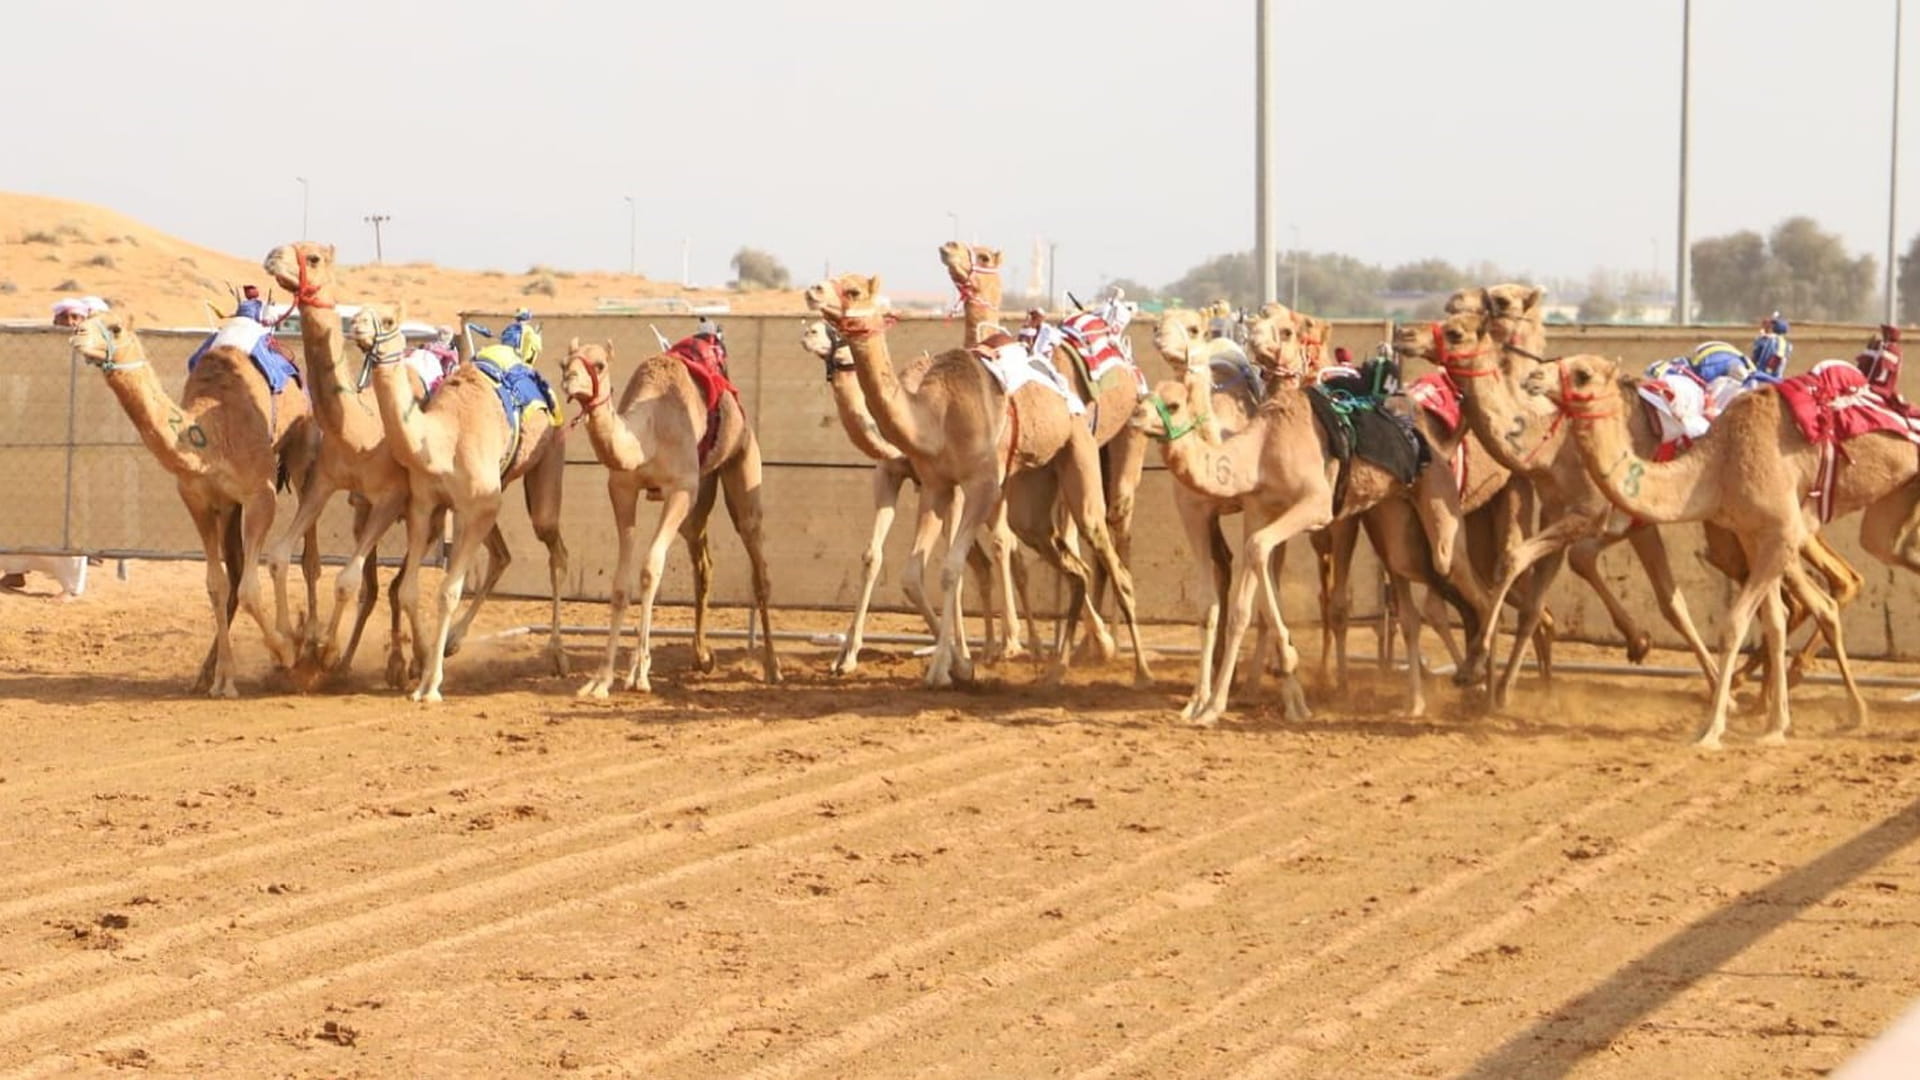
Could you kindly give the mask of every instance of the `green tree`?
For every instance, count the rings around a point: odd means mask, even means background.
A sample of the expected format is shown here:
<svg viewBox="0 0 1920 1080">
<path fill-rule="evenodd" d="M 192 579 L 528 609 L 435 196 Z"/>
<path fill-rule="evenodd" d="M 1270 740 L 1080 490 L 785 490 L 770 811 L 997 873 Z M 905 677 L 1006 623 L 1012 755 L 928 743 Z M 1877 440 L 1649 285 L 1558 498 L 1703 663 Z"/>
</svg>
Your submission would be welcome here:
<svg viewBox="0 0 1920 1080">
<path fill-rule="evenodd" d="M 731 264 L 736 276 L 734 287 L 740 289 L 784 289 L 789 286 L 791 279 L 789 272 L 779 260 L 770 254 L 756 249 L 743 247 L 731 258 Z"/>
<path fill-rule="evenodd" d="M 1693 284 L 1702 320 L 1745 322 L 1777 309 L 1794 319 L 1850 321 L 1866 318 L 1874 299 L 1875 260 L 1870 256 L 1851 257 L 1838 235 L 1822 231 L 1815 220 L 1799 215 L 1781 222 L 1766 239 L 1750 230 L 1702 240 L 1693 246 Z"/>
<path fill-rule="evenodd" d="M 1582 302 L 1578 310 L 1576 318 L 1580 323 L 1601 323 L 1612 322 L 1619 316 L 1620 304 L 1614 297 L 1603 292 L 1595 292 L 1588 295 Z"/>
<path fill-rule="evenodd" d="M 1464 272 L 1443 259 L 1429 258 L 1396 267 L 1386 273 L 1385 287 L 1390 291 L 1428 293 L 1446 292 L 1450 293 L 1471 283 Z"/>
</svg>

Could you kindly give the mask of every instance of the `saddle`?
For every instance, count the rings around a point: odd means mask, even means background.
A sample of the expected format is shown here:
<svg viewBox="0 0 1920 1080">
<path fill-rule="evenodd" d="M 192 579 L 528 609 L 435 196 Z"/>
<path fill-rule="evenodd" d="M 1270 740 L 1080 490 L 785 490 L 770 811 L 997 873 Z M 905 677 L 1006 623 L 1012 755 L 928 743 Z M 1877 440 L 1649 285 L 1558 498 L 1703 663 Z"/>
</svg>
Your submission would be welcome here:
<svg viewBox="0 0 1920 1080">
<path fill-rule="evenodd" d="M 188 359 L 188 371 L 192 372 L 207 352 L 216 347 L 231 347 L 247 355 L 266 380 L 271 394 L 279 395 L 290 381 L 304 389 L 303 378 L 291 354 L 273 336 L 268 328 L 252 318 L 237 316 L 226 320 L 216 332 L 208 337 Z"/>
<path fill-rule="evenodd" d="M 1413 406 L 1405 395 L 1389 392 L 1395 380 L 1391 365 L 1381 360 L 1371 360 L 1358 369 L 1326 369 L 1340 372 L 1307 389 L 1311 411 L 1327 436 L 1330 451 L 1338 463 L 1332 507 L 1336 514 L 1342 510 L 1350 479 L 1351 461 L 1356 455 L 1384 469 L 1402 484 L 1411 484 L 1421 468 L 1431 460 L 1431 448 L 1418 433 L 1406 411 Z"/>
<path fill-rule="evenodd" d="M 1820 449 L 1820 466 L 1813 495 L 1822 522 L 1830 520 L 1838 463 L 1845 443 L 1868 433 L 1884 432 L 1898 435 L 1920 446 L 1920 417 L 1904 402 L 1890 402 L 1872 388 L 1864 374 L 1850 362 L 1830 359 L 1815 366 L 1811 371 L 1782 380 L 1775 386 L 1804 437 Z"/>
<path fill-rule="evenodd" d="M 697 447 L 697 458 L 702 467 L 717 442 L 720 428 L 720 404 L 724 396 L 731 395 L 738 401 L 738 387 L 730 381 L 725 365 L 726 355 L 723 347 L 708 337 L 696 335 L 682 339 L 669 348 L 668 354 L 682 362 L 702 396 L 706 409 L 705 431 Z"/>
<path fill-rule="evenodd" d="M 1063 319 L 1060 325 L 1060 334 L 1084 387 L 1085 396 L 1090 400 L 1099 397 L 1101 384 L 1109 376 L 1119 372 L 1131 373 L 1138 398 L 1150 393 L 1145 376 L 1127 355 L 1108 321 L 1096 312 L 1080 312 Z"/>
<path fill-rule="evenodd" d="M 557 402 L 544 378 L 530 365 L 519 360 L 518 355 L 509 345 L 491 345 L 479 351 L 471 365 L 493 384 L 512 435 L 502 466 L 503 475 L 517 458 L 522 438 L 521 429 L 523 414 L 530 408 L 544 409 L 557 424 L 560 413 Z"/>
<path fill-rule="evenodd" d="M 1406 397 L 1426 412 L 1451 436 L 1460 429 L 1463 419 L 1461 395 L 1457 385 L 1446 371 L 1438 370 L 1423 376 L 1408 386 L 1405 391 Z M 1468 480 L 1468 457 L 1464 440 L 1452 452 L 1448 464 L 1458 492 L 1466 492 Z"/>
<path fill-rule="evenodd" d="M 1009 399 L 1025 385 L 1037 383 L 1058 394 L 1065 402 L 1070 415 L 1079 416 L 1086 412 L 1086 407 L 1067 384 L 1065 379 L 1045 356 L 1037 355 L 1009 335 L 1000 332 L 991 334 L 970 351 L 999 384 Z"/>
</svg>

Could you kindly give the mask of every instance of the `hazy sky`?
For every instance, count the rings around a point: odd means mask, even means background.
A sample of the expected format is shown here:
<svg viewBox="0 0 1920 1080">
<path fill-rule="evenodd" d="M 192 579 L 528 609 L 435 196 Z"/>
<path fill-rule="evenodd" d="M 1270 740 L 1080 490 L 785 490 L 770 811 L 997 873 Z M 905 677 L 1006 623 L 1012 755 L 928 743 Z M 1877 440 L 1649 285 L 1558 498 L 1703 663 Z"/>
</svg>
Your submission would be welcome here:
<svg viewBox="0 0 1920 1080">
<path fill-rule="evenodd" d="M 1062 287 L 1086 290 L 1108 275 L 1164 284 L 1207 256 L 1253 245 L 1253 0 L 792 3 L 724 0 L 520 4 L 496 0 L 222 4 L 195 0 L 9 0 L 0 19 L 10 43 L 0 82 L 17 133 L 0 161 L 0 188 L 97 202 L 204 245 L 252 256 L 300 232 L 302 175 L 311 180 L 311 235 L 338 243 L 347 262 L 372 259 L 367 213 L 388 213 L 386 257 L 519 272 L 531 265 L 625 268 L 629 193 L 638 201 L 638 264 L 644 274 L 677 278 L 687 237 L 695 282 L 724 282 L 730 254 L 744 244 L 770 249 L 804 282 L 831 266 L 882 273 L 899 290 L 940 288 L 933 248 L 952 233 L 1008 249 L 1012 288 L 1023 286 L 1035 236 L 1057 241 Z M 1594 265 L 1671 272 L 1674 250 L 1681 0 L 1275 0 L 1282 27 L 1282 222 L 1296 225 L 1301 245 L 1390 264 L 1432 255 L 1549 275 L 1583 275 Z M 1862 253 L 1884 250 L 1893 0 L 1694 0 L 1694 237 L 1810 214 Z M 1920 229 L 1920 162 L 1907 153 L 1903 239 Z M 1920 87 L 1911 47 L 1906 89 Z"/>
</svg>

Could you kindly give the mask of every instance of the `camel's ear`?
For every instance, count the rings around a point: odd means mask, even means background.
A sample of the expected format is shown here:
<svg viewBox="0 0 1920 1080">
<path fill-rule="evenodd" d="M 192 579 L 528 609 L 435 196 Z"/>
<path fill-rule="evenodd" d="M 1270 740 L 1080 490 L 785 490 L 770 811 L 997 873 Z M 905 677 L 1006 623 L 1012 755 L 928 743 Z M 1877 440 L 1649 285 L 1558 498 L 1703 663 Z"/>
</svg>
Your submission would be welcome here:
<svg viewBox="0 0 1920 1080">
<path fill-rule="evenodd" d="M 1524 305 L 1524 310 L 1531 312 L 1537 309 L 1540 305 L 1544 295 L 1544 288 L 1535 285 L 1528 291 Z"/>
<path fill-rule="evenodd" d="M 615 354 L 615 349 L 613 339 L 605 339 L 604 346 L 608 363 L 611 363 Z"/>
<path fill-rule="evenodd" d="M 331 265 L 335 260 L 335 246 L 329 243 L 325 249 L 328 261 Z"/>
<path fill-rule="evenodd" d="M 570 354 L 578 351 L 581 343 L 578 336 L 574 336 L 569 339 L 568 348 L 568 353 Z"/>
<path fill-rule="evenodd" d="M 867 278 L 870 296 L 876 299 L 881 295 L 881 278 L 878 274 Z"/>
</svg>

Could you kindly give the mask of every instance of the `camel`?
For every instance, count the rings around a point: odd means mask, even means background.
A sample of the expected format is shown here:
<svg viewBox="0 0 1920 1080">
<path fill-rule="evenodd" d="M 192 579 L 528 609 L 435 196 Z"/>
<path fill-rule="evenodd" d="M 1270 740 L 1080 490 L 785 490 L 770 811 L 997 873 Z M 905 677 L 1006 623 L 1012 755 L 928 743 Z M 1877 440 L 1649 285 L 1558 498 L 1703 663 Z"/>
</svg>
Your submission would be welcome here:
<svg viewBox="0 0 1920 1080">
<path fill-rule="evenodd" d="M 1687 641 L 1710 687 L 1717 684 L 1718 671 L 1675 582 L 1663 539 L 1655 528 L 1617 513 L 1588 475 L 1559 415 L 1535 406 L 1519 388 L 1544 361 L 1539 289 L 1515 284 L 1458 292 L 1449 301 L 1450 315 L 1424 333 L 1405 327 L 1396 334 L 1396 347 L 1418 349 L 1421 337 L 1431 342 L 1436 357 L 1460 386 L 1466 418 L 1494 457 L 1533 480 L 1541 502 L 1541 530 L 1503 553 L 1495 596 L 1503 599 L 1516 580 L 1539 562 L 1524 609 L 1520 633 L 1525 634 L 1559 567 L 1561 554 L 1598 595 L 1627 644 L 1629 661 L 1639 663 L 1651 648 L 1650 638 L 1606 586 L 1596 563 L 1603 548 L 1625 538 L 1642 562 L 1664 616 Z M 1859 589 L 1859 575 L 1817 537 L 1803 553 L 1840 596 L 1850 599 Z M 1736 543 L 1708 529 L 1708 561 L 1737 581 L 1746 576 Z M 1643 409 L 1635 408 L 1626 418 L 1643 453 L 1652 453 L 1660 438 Z M 1491 683 L 1495 705 L 1504 701 L 1518 666 L 1517 648 L 1498 681 Z"/>
<path fill-rule="evenodd" d="M 238 697 L 230 624 L 236 606 L 255 620 L 278 667 L 291 667 L 298 657 L 294 641 L 263 613 L 256 569 L 276 513 L 276 491 L 311 467 L 317 438 L 306 396 L 291 388 L 273 396 L 265 377 L 246 354 L 232 345 L 215 344 L 190 373 L 178 403 L 167 395 L 128 316 L 108 312 L 88 319 L 73 334 L 70 345 L 85 362 L 99 368 L 150 452 L 176 480 L 178 491 L 199 533 L 207 562 L 207 589 L 215 623 L 212 645 L 192 691 L 227 698 Z M 309 562 L 308 589 L 312 597 L 318 562 Z"/>
<path fill-rule="evenodd" d="M 848 274 L 809 287 L 807 304 L 847 341 L 861 390 L 882 437 L 903 452 L 912 463 L 947 538 L 948 548 L 941 578 L 940 628 L 925 681 L 936 688 L 971 679 L 972 664 L 964 634 L 959 633 L 959 574 L 971 536 L 1001 508 L 1006 478 L 1024 470 L 1054 469 L 1064 504 L 1076 527 L 1114 579 L 1123 614 L 1133 634 L 1136 684 L 1151 682 L 1136 628 L 1132 583 L 1107 534 L 1097 455 L 1090 433 L 1069 414 L 1065 400 L 1045 386 L 1029 382 L 1009 396 L 973 353 L 957 349 L 934 357 L 918 388 L 908 389 L 894 373 L 888 353 L 877 278 Z M 1067 578 L 1070 596 L 1065 639 L 1070 640 L 1087 597 L 1088 566 L 1065 542 L 1058 527 L 1041 536 L 1029 531 L 1021 535 Z M 1054 660 L 1053 678 L 1063 677 L 1069 657 L 1063 649 Z"/>
<path fill-rule="evenodd" d="M 1163 382 L 1136 412 L 1136 422 L 1145 433 L 1162 441 L 1165 461 L 1178 482 L 1214 499 L 1238 499 L 1246 516 L 1243 551 L 1235 572 L 1225 642 L 1207 701 L 1190 715 L 1194 723 L 1212 727 L 1224 712 L 1241 643 L 1259 591 L 1265 619 L 1275 630 L 1281 657 L 1283 705 L 1288 720 L 1301 721 L 1310 716 L 1296 676 L 1298 656 L 1279 609 L 1270 558 L 1286 540 L 1303 531 L 1323 528 L 1340 518 L 1360 517 L 1391 572 L 1409 658 L 1410 712 L 1425 713 L 1418 645 L 1419 619 L 1411 599 L 1410 581 L 1421 578 L 1440 590 L 1461 609 L 1473 634 L 1481 614 L 1435 572 L 1416 518 L 1393 475 L 1358 456 L 1352 461 L 1344 505 L 1333 506 L 1337 467 L 1303 390 L 1282 386 L 1273 393 L 1240 432 L 1223 438 L 1220 422 L 1204 405 L 1212 395 L 1206 369 L 1194 366 L 1184 380 Z"/>
<path fill-rule="evenodd" d="M 625 687 L 651 693 L 651 634 L 654 603 L 672 533 L 678 529 L 689 548 L 695 583 L 694 649 L 697 668 L 710 671 L 714 663 L 704 637 L 712 567 L 707 528 L 717 489 L 724 492 L 728 513 L 748 555 L 761 634 L 763 675 L 770 685 L 782 681 L 769 618 L 770 583 L 763 549 L 761 495 L 762 465 L 757 439 L 735 394 L 721 394 L 719 428 L 703 459 L 701 451 L 709 418 L 704 395 L 681 360 L 664 352 L 641 363 L 613 405 L 609 368 L 614 355 L 613 344 L 583 344 L 576 338 L 570 343 L 563 374 L 564 397 L 581 405 L 581 417 L 597 457 L 606 466 L 619 547 L 612 587 L 609 635 L 602 667 L 577 693 L 604 700 L 614 682 L 617 648 L 635 571 L 636 505 L 642 490 L 660 490 L 664 506 L 639 572 L 640 636 L 624 680 Z"/>
<path fill-rule="evenodd" d="M 305 648 L 322 669 L 337 675 L 349 669 L 377 595 L 377 559 L 369 566 L 380 539 L 408 506 L 408 472 L 388 448 L 375 397 L 358 370 L 350 371 L 343 362 L 342 329 L 336 310 L 333 246 L 302 241 L 273 248 L 263 261 L 264 270 L 293 295 L 301 316 L 300 325 L 315 418 L 322 434 L 317 460 L 302 490 L 294 521 L 269 554 L 270 564 L 283 568 L 291 555 L 291 540 L 315 524 L 334 493 L 343 489 L 355 497 L 354 550 L 336 579 L 334 606 L 322 632 L 317 614 L 310 606 Z M 408 674 L 401 627 L 400 578 L 396 575 L 389 596 L 391 619 L 386 675 L 389 686 L 400 687 Z M 352 629 L 344 649 L 336 643 L 347 601 L 357 593 L 360 599 Z M 411 376 L 410 399 L 423 399 L 426 391 L 417 376 Z"/>
<path fill-rule="evenodd" d="M 1850 698 L 1854 726 L 1866 723 L 1867 707 L 1855 683 L 1843 644 L 1837 604 L 1809 577 L 1801 557 L 1821 525 L 1811 500 L 1821 477 L 1821 447 L 1807 440 L 1777 390 L 1756 391 L 1734 399 L 1704 436 L 1668 462 L 1652 462 L 1637 443 L 1628 419 L 1640 410 L 1626 408 L 1632 383 L 1620 377 L 1616 364 L 1600 357 L 1574 356 L 1530 371 L 1524 389 L 1548 400 L 1572 421 L 1573 442 L 1589 478 L 1612 504 L 1640 519 L 1660 523 L 1705 520 L 1737 537 L 1748 571 L 1732 603 L 1710 717 L 1697 742 L 1706 748 L 1719 748 L 1730 708 L 1734 661 L 1758 610 L 1762 615 L 1768 665 L 1769 727 L 1761 742 L 1782 743 L 1791 727 L 1784 646 L 1787 628 L 1781 586 L 1808 609 L 1831 644 Z M 1828 510 L 1829 521 L 1862 509 L 1861 546 L 1890 564 L 1920 572 L 1920 561 L 1908 556 L 1901 529 L 1920 498 L 1920 456 L 1904 435 L 1871 431 L 1847 441 L 1836 468 Z"/>
<path fill-rule="evenodd" d="M 1492 458 L 1530 481 L 1541 506 L 1539 530 L 1503 551 L 1493 592 L 1500 603 L 1530 568 L 1534 573 L 1523 604 L 1517 638 L 1529 638 L 1541 623 L 1546 594 L 1564 559 L 1599 597 L 1627 643 L 1629 661 L 1638 663 L 1650 652 L 1651 639 L 1606 586 L 1596 565 L 1600 550 L 1623 538 L 1631 545 L 1646 571 L 1662 613 L 1688 643 L 1711 683 L 1714 664 L 1675 583 L 1666 549 L 1658 532 L 1619 517 L 1588 478 L 1562 424 L 1548 411 L 1529 405 L 1516 389 L 1533 365 L 1540 363 L 1544 340 L 1540 289 L 1521 285 L 1500 285 L 1453 294 L 1447 320 L 1427 330 L 1438 360 L 1460 389 L 1465 420 Z M 1504 702 L 1517 672 L 1521 651 L 1516 646 L 1497 679 L 1489 671 L 1489 689 L 1495 706 Z M 1421 348 L 1418 329 L 1403 327 L 1396 331 L 1396 347 L 1405 353 Z M 1488 622 L 1483 649 L 1491 651 L 1498 623 Z"/>
<path fill-rule="evenodd" d="M 364 305 L 353 317 L 347 334 L 367 356 L 388 447 L 408 472 L 407 553 L 399 592 L 414 639 L 414 662 L 421 673 L 410 695 L 414 701 L 440 702 L 445 662 L 453 636 L 455 611 L 480 542 L 494 533 L 505 486 L 523 477 L 527 507 L 535 533 L 548 549 L 551 601 L 547 657 L 558 674 L 565 674 L 565 657 L 560 636 L 560 604 L 568 553 L 559 532 L 561 488 L 565 464 L 564 431 L 551 411 L 530 405 L 521 410 L 518 430 L 510 427 L 493 383 L 474 363 L 466 363 L 446 378 L 424 406 L 416 397 L 401 360 L 405 351 L 399 308 L 391 304 Z M 441 588 L 441 607 L 434 634 L 423 634 L 421 571 L 429 546 L 439 534 L 433 527 L 437 512 L 450 509 L 458 525 Z M 486 578 L 459 623 L 462 631 L 470 624 L 504 572 L 510 556 L 503 545 L 490 562 Z"/>
<path fill-rule="evenodd" d="M 861 589 L 842 647 L 829 669 L 837 676 L 856 671 L 873 590 L 883 569 L 885 540 L 891 529 L 901 491 L 909 481 L 919 486 L 907 457 L 881 437 L 857 383 L 850 350 L 823 321 L 810 322 L 802 336 L 802 348 L 823 361 L 826 377 L 841 425 L 855 449 L 876 462 L 871 480 L 875 515 L 867 547 L 863 553 Z M 994 559 L 1008 558 L 1022 610 L 1031 621 L 1031 607 L 1027 600 L 1025 571 L 1014 548 L 1014 537 L 1001 517 L 986 544 L 975 543 L 968 557 L 990 602 L 996 583 L 990 576 Z M 937 531 L 936 518 L 931 528 L 916 530 L 916 540 L 926 536 L 927 545 L 914 547 L 901 583 L 910 604 L 924 616 L 931 634 L 937 632 L 938 618 L 924 596 L 924 567 Z M 1024 654 L 1019 624 L 1010 612 L 996 639 L 992 604 L 987 606 L 987 654 L 1004 660 Z M 912 364 L 899 375 L 904 385 L 916 386 L 931 362 Z M 931 513 L 922 505 L 923 521 Z"/>
</svg>

